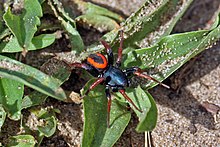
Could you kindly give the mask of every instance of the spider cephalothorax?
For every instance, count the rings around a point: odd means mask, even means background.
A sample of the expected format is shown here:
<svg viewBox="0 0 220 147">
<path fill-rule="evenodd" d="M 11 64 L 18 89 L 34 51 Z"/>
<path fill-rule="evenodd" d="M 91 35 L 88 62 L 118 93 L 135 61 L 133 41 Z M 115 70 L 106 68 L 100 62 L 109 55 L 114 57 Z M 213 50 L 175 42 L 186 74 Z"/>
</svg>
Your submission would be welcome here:
<svg viewBox="0 0 220 147">
<path fill-rule="evenodd" d="M 123 34 L 122 30 L 121 32 L 120 30 L 120 45 L 118 49 L 118 54 L 117 59 L 115 65 L 114 63 L 114 59 L 112 50 L 108 44 L 104 41 L 101 41 L 105 48 L 107 53 L 107 58 L 103 55 L 99 53 L 89 55 L 89 56 L 85 62 L 81 63 L 73 63 L 69 65 L 72 67 L 82 68 L 86 70 L 95 77 L 97 77 L 97 79 L 89 88 L 85 93 L 86 96 L 89 92 L 91 90 L 101 83 L 104 83 L 106 87 L 105 93 L 108 100 L 108 106 L 107 113 L 108 111 L 107 120 L 107 124 L 109 128 L 109 123 L 111 104 L 111 97 L 110 90 L 114 92 L 119 92 L 124 96 L 126 100 L 134 106 L 138 111 L 142 112 L 133 102 L 127 95 L 125 92 L 125 88 L 129 86 L 130 80 L 129 76 L 134 75 L 154 81 L 165 87 L 169 88 L 168 86 L 149 76 L 143 73 L 143 72 L 140 68 L 136 67 L 134 67 L 128 68 L 124 70 L 120 69 L 121 62 L 122 56 Z"/>
</svg>

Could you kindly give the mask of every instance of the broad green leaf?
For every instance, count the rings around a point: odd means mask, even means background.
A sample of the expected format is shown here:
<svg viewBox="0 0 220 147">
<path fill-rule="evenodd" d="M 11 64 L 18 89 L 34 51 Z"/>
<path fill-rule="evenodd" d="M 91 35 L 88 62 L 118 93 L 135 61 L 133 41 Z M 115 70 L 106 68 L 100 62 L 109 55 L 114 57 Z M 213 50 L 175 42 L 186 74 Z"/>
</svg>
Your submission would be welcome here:
<svg viewBox="0 0 220 147">
<path fill-rule="evenodd" d="M 113 100 L 112 103 L 111 107 L 110 120 L 110 128 L 108 128 L 102 141 L 100 139 L 101 143 L 101 146 L 113 146 L 115 142 L 119 139 L 122 134 L 127 126 L 131 118 L 131 114 L 128 110 L 127 112 L 127 105 L 120 103 L 116 100 Z M 100 144 L 100 142 L 96 142 L 95 140 L 95 143 Z M 96 144 L 93 145 L 96 146 Z M 95 139 L 96 141 L 96 138 Z"/>
<path fill-rule="evenodd" d="M 79 7 L 80 5 L 81 11 L 82 9 L 82 14 L 92 14 L 96 15 L 105 16 L 113 19 L 119 22 L 122 22 L 124 19 L 119 15 L 115 13 L 110 11 L 107 9 L 91 3 L 89 2 L 85 2 L 81 0 L 76 0 L 74 1 Z"/>
<path fill-rule="evenodd" d="M 105 133 L 107 129 L 107 98 L 105 98 L 104 89 L 104 87 L 100 86 L 97 87 L 93 90 L 95 91 L 91 91 L 88 96 L 84 97 L 83 105 L 84 113 L 84 123 L 83 134 L 82 147 L 93 146 L 97 145 L 98 144 L 94 141 L 101 142 L 104 137 Z M 90 84 L 91 84 L 91 82 L 87 83 Z"/>
<path fill-rule="evenodd" d="M 136 94 L 137 95 L 141 93 L 141 94 L 143 98 L 143 102 L 140 102 L 142 106 L 142 108 L 147 109 L 147 111 L 144 110 L 143 114 L 139 117 L 140 120 L 136 129 L 139 132 L 151 131 L 156 127 L 157 119 L 157 109 L 156 104 L 153 98 L 150 94 L 149 92 L 142 90 L 139 86 L 137 90 L 135 90 Z M 139 99 L 140 101 L 140 98 Z"/>
<path fill-rule="evenodd" d="M 52 1 L 54 1 L 52 4 L 51 0 L 49 0 L 48 4 L 50 5 L 55 15 L 61 23 L 64 29 L 68 34 L 70 39 L 72 50 L 77 54 L 78 54 L 83 51 L 84 47 L 84 44 L 82 39 L 80 35 L 76 29 L 75 21 L 71 19 L 68 15 L 68 14 L 65 13 L 63 9 L 59 8 L 59 2 L 55 0 Z"/>
<path fill-rule="evenodd" d="M 32 67 L 19 62 L 10 58 L 0 55 L 0 76 L 3 77 L 15 80 L 24 84 L 34 89 L 47 95 L 55 98 L 59 100 L 63 100 L 67 97 L 66 96 L 63 90 L 59 87 L 59 83 L 58 79 L 52 78 L 54 77 L 49 76 L 38 70 Z"/>
<path fill-rule="evenodd" d="M 55 34 L 42 34 L 38 36 L 36 36 L 33 38 L 29 47 L 28 50 L 32 50 L 41 49 L 46 47 L 52 44 L 53 42 L 54 44 L 55 38 Z"/>
<path fill-rule="evenodd" d="M 94 90 L 89 93 L 89 95 L 84 98 L 83 107 L 84 105 L 84 119 L 85 119 L 84 123 L 83 136 L 82 145 L 83 147 L 92 146 L 96 147 L 97 146 L 112 146 L 118 139 L 121 135 L 127 125 L 129 121 L 131 116 L 129 112 L 127 111 L 125 106 L 121 104 L 119 104 L 117 100 L 113 100 L 111 109 L 110 120 L 110 128 L 107 128 L 107 99 L 104 93 L 105 89 L 104 90 L 104 86 L 97 86 Z M 88 83 L 87 87 L 88 89 L 88 85 L 95 80 L 92 80 Z"/>
<path fill-rule="evenodd" d="M 55 35 L 53 34 L 41 34 L 41 35 L 34 37 L 31 42 L 28 49 L 26 50 L 35 50 L 44 48 L 52 44 L 55 40 Z M 11 41 L 8 42 L 1 42 L 0 45 L 0 52 L 5 52 L 10 53 L 17 52 L 21 52 L 23 49 L 19 44 L 16 38 L 15 37 L 9 40 Z"/>
<path fill-rule="evenodd" d="M 116 22 L 120 22 L 119 23 L 123 21 L 123 18 L 119 15 L 110 11 L 107 9 L 91 3 L 89 2 L 85 2 L 81 0 L 75 0 L 77 1 L 73 1 L 80 7 L 78 8 L 82 11 L 82 15 L 78 16 L 76 19 L 77 24 L 81 25 L 88 28 L 92 26 L 94 28 L 100 31 L 100 32 L 104 32 L 109 31 L 120 28 L 119 24 Z"/>
<path fill-rule="evenodd" d="M 190 32 L 180 34 L 176 34 L 164 37 L 162 40 L 155 45 L 149 48 L 144 48 L 131 51 L 128 53 L 125 62 L 123 63 L 125 67 L 134 66 L 138 66 L 143 69 L 148 69 L 150 75 L 161 81 L 168 77 L 170 75 L 186 62 L 199 53 L 207 48 L 208 48 L 220 38 L 220 26 L 218 25 L 215 29 L 211 30 L 206 30 Z M 157 84 L 150 81 L 148 81 L 148 85 L 144 84 L 144 88 L 151 88 Z"/>
<path fill-rule="evenodd" d="M 9 139 L 9 143 L 6 145 L 11 147 L 13 146 L 14 147 L 34 147 L 36 142 L 35 138 L 33 136 L 29 135 L 20 135 L 16 136 L 11 136 Z"/>
<path fill-rule="evenodd" d="M 9 117 L 14 120 L 19 120 L 21 116 L 21 104 L 24 90 L 24 86 L 23 84 L 13 80 L 4 78 L 0 78 L 0 102 L 8 114 L 8 118 Z"/>
<path fill-rule="evenodd" d="M 34 35 L 37 30 L 37 26 L 40 25 L 40 21 L 39 17 L 43 16 L 41 6 L 38 0 L 24 0 L 24 8 L 22 12 L 22 14 L 18 15 L 12 14 L 11 9 L 9 8 L 3 17 L 6 24 L 17 39 L 20 46 L 23 48 L 27 49 L 29 46 Z"/>
<path fill-rule="evenodd" d="M 55 133 L 56 129 L 57 122 L 54 116 L 49 116 L 51 117 L 44 118 L 45 124 L 44 126 L 39 126 L 37 127 L 39 132 L 45 136 L 48 137 L 50 137 Z"/>
<path fill-rule="evenodd" d="M 85 26 L 89 27 L 91 26 L 96 29 L 100 31 L 101 32 L 112 31 L 110 30 L 118 29 L 120 27 L 118 23 L 114 20 L 108 17 L 102 15 L 94 14 L 86 14 L 84 15 L 80 15 L 80 16 L 76 18 L 77 23 L 82 25 Z"/>
<path fill-rule="evenodd" d="M 50 60 L 41 67 L 43 67 L 47 68 L 48 67 L 53 67 L 55 68 L 50 68 L 49 73 L 50 71 L 50 75 L 60 80 L 58 82 L 59 86 L 67 80 L 68 80 L 69 77 L 71 73 L 72 72 L 63 65 L 64 64 L 59 64 L 58 60 L 54 59 L 52 59 Z M 38 105 L 42 103 L 47 99 L 48 95 L 46 95 L 37 91 L 34 91 L 24 97 L 22 100 L 22 109 L 25 109 L 29 107 Z M 73 82 L 72 84 L 74 84 Z M 54 66 L 55 65 L 57 66 Z"/>
<path fill-rule="evenodd" d="M 1 128 L 3 125 L 6 118 L 6 113 L 4 109 L 2 104 L 0 104 L 0 131 L 1 133 Z"/>
</svg>

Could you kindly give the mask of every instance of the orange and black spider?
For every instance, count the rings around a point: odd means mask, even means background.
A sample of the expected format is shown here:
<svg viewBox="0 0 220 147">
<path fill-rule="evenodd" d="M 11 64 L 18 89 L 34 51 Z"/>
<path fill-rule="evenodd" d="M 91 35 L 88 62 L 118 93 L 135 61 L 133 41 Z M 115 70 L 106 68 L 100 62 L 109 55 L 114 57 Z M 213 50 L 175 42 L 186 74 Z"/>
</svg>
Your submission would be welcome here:
<svg viewBox="0 0 220 147">
<path fill-rule="evenodd" d="M 133 102 L 127 95 L 125 92 L 125 87 L 128 87 L 130 84 L 130 78 L 133 74 L 134 75 L 151 80 L 152 80 L 167 88 L 169 88 L 170 87 L 166 85 L 151 77 L 150 76 L 143 73 L 143 72 L 144 71 L 137 67 L 134 67 L 128 68 L 124 70 L 120 69 L 121 62 L 122 56 L 123 37 L 123 31 L 120 31 L 120 45 L 118 49 L 118 54 L 117 59 L 115 65 L 113 65 L 114 61 L 113 53 L 111 47 L 105 41 L 101 41 L 106 50 L 108 59 L 103 55 L 99 53 L 89 55 L 89 56 L 85 62 L 81 63 L 74 63 L 70 64 L 71 67 L 78 68 L 82 68 L 89 72 L 89 73 L 95 77 L 97 77 L 97 79 L 89 88 L 85 93 L 86 96 L 93 88 L 102 83 L 105 84 L 106 88 L 105 90 L 106 96 L 108 100 L 107 109 L 108 114 L 107 117 L 107 126 L 109 127 L 110 112 L 111 106 L 111 97 L 110 90 L 114 92 L 120 92 L 128 102 L 132 104 L 137 111 L 142 112 Z"/>
</svg>

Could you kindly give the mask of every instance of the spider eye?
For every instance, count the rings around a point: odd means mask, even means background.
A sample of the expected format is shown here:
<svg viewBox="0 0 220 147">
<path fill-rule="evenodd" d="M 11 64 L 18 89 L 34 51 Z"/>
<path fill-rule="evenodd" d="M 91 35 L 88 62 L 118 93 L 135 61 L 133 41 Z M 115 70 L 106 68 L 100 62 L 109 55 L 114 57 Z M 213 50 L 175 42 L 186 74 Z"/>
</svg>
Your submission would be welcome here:
<svg viewBox="0 0 220 147">
<path fill-rule="evenodd" d="M 108 65 L 107 60 L 105 56 L 99 53 L 95 53 L 97 54 L 91 54 L 87 59 L 87 61 L 89 64 L 97 69 L 105 69 L 107 66 Z"/>
</svg>

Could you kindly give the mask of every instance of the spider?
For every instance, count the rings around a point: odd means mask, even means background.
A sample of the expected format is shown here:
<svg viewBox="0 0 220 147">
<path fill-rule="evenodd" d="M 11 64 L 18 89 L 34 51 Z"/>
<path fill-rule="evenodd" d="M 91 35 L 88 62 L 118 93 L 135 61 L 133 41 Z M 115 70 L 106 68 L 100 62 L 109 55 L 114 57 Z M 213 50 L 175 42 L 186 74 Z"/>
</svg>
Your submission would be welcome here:
<svg viewBox="0 0 220 147">
<path fill-rule="evenodd" d="M 98 85 L 103 83 L 104 84 L 106 88 L 105 90 L 106 96 L 108 100 L 107 107 L 107 126 L 109 127 L 110 114 L 111 108 L 111 96 L 110 91 L 116 92 L 120 92 L 127 101 L 131 104 L 132 104 L 135 109 L 142 113 L 142 110 L 139 109 L 128 96 L 125 92 L 125 88 L 130 86 L 130 78 L 133 74 L 134 75 L 147 79 L 152 80 L 167 88 L 169 88 L 170 87 L 166 85 L 148 75 L 143 73 L 144 71 L 138 67 L 134 67 L 128 68 L 124 70 L 120 69 L 122 57 L 122 48 L 124 39 L 123 35 L 123 31 L 121 29 L 120 34 L 120 44 L 118 50 L 118 54 L 117 59 L 115 65 L 114 63 L 114 59 L 112 50 L 108 43 L 103 40 L 101 42 L 104 47 L 105 47 L 107 54 L 107 60 L 106 58 L 103 54 L 99 53 L 89 55 L 89 56 L 86 61 L 85 61 L 81 63 L 74 63 L 70 64 L 69 63 L 70 67 L 76 68 L 80 68 L 84 69 L 89 72 L 92 76 L 97 77 L 96 81 L 91 85 L 90 86 L 88 90 L 86 91 L 84 96 L 87 95 L 93 89 Z"/>
</svg>

